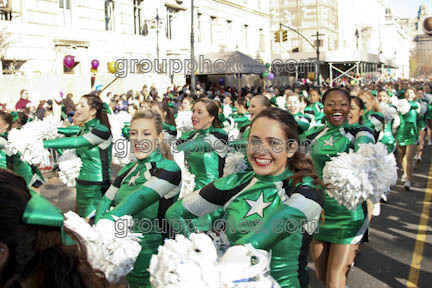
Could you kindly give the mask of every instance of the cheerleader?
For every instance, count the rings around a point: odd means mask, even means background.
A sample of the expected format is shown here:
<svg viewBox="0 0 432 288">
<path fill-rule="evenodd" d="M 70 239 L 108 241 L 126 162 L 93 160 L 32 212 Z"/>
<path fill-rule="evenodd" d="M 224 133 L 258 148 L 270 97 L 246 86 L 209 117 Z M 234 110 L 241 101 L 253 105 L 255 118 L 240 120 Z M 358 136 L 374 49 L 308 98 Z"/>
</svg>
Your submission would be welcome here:
<svg viewBox="0 0 432 288">
<path fill-rule="evenodd" d="M 173 112 L 169 106 L 166 102 L 155 102 L 151 107 L 152 111 L 160 114 L 163 122 L 162 126 L 163 126 L 164 138 L 167 142 L 169 146 L 175 139 L 176 139 L 177 135 L 176 123 L 174 117 Z"/>
<path fill-rule="evenodd" d="M 101 197 L 109 187 L 111 182 L 112 139 L 108 117 L 106 112 L 106 106 L 98 96 L 92 95 L 83 95 L 80 100 L 76 112 L 74 116 L 77 122 L 82 122 L 85 124 L 77 130 L 77 126 L 70 126 L 71 134 L 78 131 L 75 137 L 62 138 L 51 140 L 44 140 L 44 148 L 59 149 L 75 149 L 77 156 L 81 158 L 82 164 L 79 176 L 76 181 L 77 200 L 77 209 L 80 216 L 85 218 L 89 218 L 93 217 Z M 70 127 L 62 129 L 63 132 Z"/>
<path fill-rule="evenodd" d="M 220 126 L 218 119 L 218 107 L 213 100 L 201 99 L 194 106 L 192 120 L 194 129 L 183 134 L 177 142 L 177 146 L 174 147 L 175 152 L 184 151 L 189 172 L 195 176 L 195 190 L 199 189 L 223 175 L 223 171 L 227 149 L 223 147 L 218 147 L 218 149 L 214 149 L 214 143 L 226 146 L 228 138 L 227 134 Z"/>
<path fill-rule="evenodd" d="M 422 154 L 424 146 L 424 141 L 426 134 L 426 130 L 427 126 L 426 121 L 426 114 L 428 107 L 428 101 L 424 96 L 424 91 L 419 89 L 416 94 L 416 100 L 417 102 L 420 106 L 420 111 L 417 117 L 417 123 L 419 138 L 419 142 L 417 146 L 416 153 L 416 154 L 414 158 L 418 164 L 422 159 Z"/>
<path fill-rule="evenodd" d="M 320 95 L 318 90 L 312 89 L 310 90 L 309 91 L 309 95 L 307 99 L 308 104 L 304 111 L 305 114 L 309 114 L 312 117 L 314 124 L 313 126 L 320 126 L 324 117 L 323 109 L 323 105 L 320 101 Z"/>
<path fill-rule="evenodd" d="M 415 100 L 416 95 L 414 88 L 408 88 L 405 92 L 405 99 L 409 102 L 410 108 L 408 112 L 402 115 L 399 111 L 400 125 L 396 133 L 396 137 L 398 144 L 398 151 L 400 156 L 400 160 L 402 164 L 403 172 L 402 180 L 404 183 L 404 187 L 406 190 L 410 190 L 412 178 L 413 168 L 413 162 L 416 151 L 416 146 L 418 142 L 419 137 L 417 123 L 417 117 L 420 111 L 420 106 Z"/>
<path fill-rule="evenodd" d="M 377 98 L 380 103 L 381 110 L 383 111 L 385 118 L 385 125 L 384 129 L 379 137 L 378 141 L 386 145 L 389 153 L 394 153 L 396 149 L 396 141 L 394 135 L 396 131 L 397 126 L 399 126 L 400 122 L 396 107 L 389 103 L 390 100 L 388 92 L 385 90 L 379 90 Z"/>
<path fill-rule="evenodd" d="M 432 93 L 431 84 L 425 84 L 423 90 L 424 88 L 424 93 L 426 98 L 428 101 L 428 106 L 426 114 L 426 118 L 428 129 L 428 145 L 431 145 L 432 143 Z"/>
<path fill-rule="evenodd" d="M 328 287 L 345 287 L 347 274 L 353 262 L 360 243 L 369 225 L 366 203 L 358 206 L 354 212 L 341 205 L 326 192 L 324 204 L 324 222 L 319 224 L 319 231 L 314 236 L 312 242 L 312 253 L 317 278 Z M 311 155 L 318 175 L 322 177 L 325 164 L 340 153 L 347 152 L 351 149 L 357 150 L 360 143 L 375 143 L 373 131 L 366 127 L 351 126 L 346 120 L 350 111 L 350 103 L 351 99 L 349 93 L 344 89 L 334 88 L 326 91 L 323 96 L 324 110 L 326 118 L 326 125 L 308 130 L 305 135 L 312 143 Z"/>
<path fill-rule="evenodd" d="M 287 104 L 288 110 L 293 116 L 297 123 L 299 130 L 299 134 L 303 134 L 304 133 L 309 129 L 312 119 L 308 114 L 303 114 L 301 108 L 302 107 L 299 94 L 291 94 L 287 95 Z"/>
<path fill-rule="evenodd" d="M 193 129 L 192 120 L 191 121 L 192 115 L 193 99 L 189 97 L 184 97 L 181 104 L 179 107 L 179 110 L 175 118 L 177 129 L 178 131 L 182 133 L 190 130 Z"/>
<path fill-rule="evenodd" d="M 20 160 L 20 154 L 9 154 L 6 150 L 7 143 L 8 137 L 8 133 L 12 126 L 13 120 L 13 116 L 3 111 L 0 111 L 0 168 L 4 169 L 8 169 L 23 177 L 29 187 L 36 188 L 40 187 L 44 182 L 44 180 L 37 167 L 31 165 L 24 161 Z"/>
<path fill-rule="evenodd" d="M 239 97 L 235 103 L 235 107 L 237 111 L 237 113 L 230 115 L 230 117 L 234 123 L 234 127 L 238 129 L 239 130 L 239 134 L 237 138 L 238 139 L 247 139 L 247 135 L 245 133 L 246 129 L 249 127 L 250 123 L 250 116 L 248 110 L 248 103 L 246 98 L 244 97 Z"/>
<path fill-rule="evenodd" d="M 263 110 L 271 107 L 271 103 L 268 98 L 262 95 L 256 95 L 251 98 L 248 110 L 250 116 L 250 120 L 253 120 L 256 115 Z M 250 122 L 248 126 L 242 135 L 243 139 L 247 139 L 249 138 L 250 126 Z"/>
<path fill-rule="evenodd" d="M 0 231 L 0 269 L 1 273 L 0 282 L 0 287 L 32 287 L 36 288 L 49 287 L 57 288 L 64 287 L 82 288 L 87 287 L 103 288 L 111 286 L 103 273 L 93 270 L 86 258 L 86 248 L 77 235 L 63 226 L 64 216 L 60 210 L 43 197 L 28 189 L 24 179 L 4 169 L 0 169 Z M 74 246 L 62 241 L 66 233 L 74 242 Z"/>
<path fill-rule="evenodd" d="M 294 223 L 301 223 L 306 220 L 317 220 L 320 216 L 323 195 L 321 191 L 314 188 L 320 181 L 313 168 L 312 162 L 294 146 L 298 141 L 298 133 L 295 120 L 288 112 L 277 108 L 265 109 L 257 114 L 252 122 L 249 139 L 250 143 L 254 143 L 254 148 L 248 150 L 249 161 L 253 167 L 253 171 L 232 174 L 217 180 L 197 190 L 174 204 L 166 213 L 167 220 L 183 223 L 183 233 L 188 236 L 188 219 L 195 219 L 199 216 L 222 208 L 226 214 L 226 233 L 232 246 L 250 243 L 256 248 L 271 251 L 271 274 L 282 287 L 300 287 L 299 277 L 305 277 L 307 261 L 302 261 L 302 265 L 298 264 L 304 235 L 301 228 L 288 231 L 274 227 L 275 223 L 290 221 Z M 292 145 L 284 145 L 288 143 L 295 143 Z"/>
<path fill-rule="evenodd" d="M 380 134 L 383 130 L 384 126 L 384 116 L 381 112 L 379 105 L 379 103 L 373 95 L 370 92 L 364 91 L 359 93 L 358 97 L 362 100 L 365 105 L 366 109 L 364 110 L 364 114 L 362 118 L 362 124 L 367 127 L 374 131 L 375 140 L 377 141 Z"/>
<path fill-rule="evenodd" d="M 159 227 L 152 227 L 151 231 L 146 231 L 145 235 L 140 242 L 142 249 L 135 263 L 134 270 L 127 275 L 129 287 L 150 287 L 148 270 L 151 255 L 156 254 L 159 246 L 168 235 L 168 229 L 163 218 L 167 209 L 175 200 L 180 190 L 181 171 L 175 162 L 167 159 L 161 154 L 161 150 L 168 151 L 159 146 L 163 143 L 163 123 L 159 113 L 148 110 L 136 112 L 131 121 L 130 138 L 133 143 L 134 153 L 138 160 L 131 163 L 122 168 L 100 203 L 96 215 L 96 222 L 101 218 L 112 219 L 116 216 L 130 215 L 135 219 L 135 223 L 139 223 L 144 219 L 154 225 L 158 222 Z M 140 225 L 135 225 L 134 232 L 142 232 Z M 106 213 L 106 212 L 114 200 L 114 209 Z"/>
</svg>

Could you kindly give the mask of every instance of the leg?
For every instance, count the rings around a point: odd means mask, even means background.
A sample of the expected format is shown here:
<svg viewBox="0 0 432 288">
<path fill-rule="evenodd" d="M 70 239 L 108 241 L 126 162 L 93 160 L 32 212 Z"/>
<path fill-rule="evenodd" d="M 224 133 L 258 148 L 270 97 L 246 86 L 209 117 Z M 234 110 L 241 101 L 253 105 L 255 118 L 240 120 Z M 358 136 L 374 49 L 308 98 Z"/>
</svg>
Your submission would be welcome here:
<svg viewBox="0 0 432 288">
<path fill-rule="evenodd" d="M 345 288 L 346 284 L 347 276 L 352 265 L 359 248 L 359 244 L 330 244 L 329 254 L 328 259 L 328 265 L 326 277 L 326 288 Z"/>
<path fill-rule="evenodd" d="M 399 146 L 398 144 L 398 149 L 400 161 L 400 163 L 402 167 L 403 174 L 403 178 L 406 177 L 406 171 L 404 165 L 404 161 L 406 150 L 406 146 Z"/>
<path fill-rule="evenodd" d="M 421 159 L 424 146 L 424 140 L 426 132 L 426 130 L 421 130 L 419 133 L 419 144 L 417 146 L 417 157 L 420 161 Z"/>
<path fill-rule="evenodd" d="M 428 119 L 427 121 L 428 127 L 428 143 L 432 141 L 432 119 Z"/>
<path fill-rule="evenodd" d="M 314 264 L 316 276 L 322 283 L 326 283 L 326 274 L 327 264 L 329 252 L 330 243 L 326 242 L 323 242 L 319 240 L 313 239 L 311 243 L 311 248 Z"/>
<path fill-rule="evenodd" d="M 416 150 L 416 145 L 414 144 L 410 145 L 408 145 L 406 149 L 406 153 L 405 157 L 406 161 L 406 172 L 407 180 L 411 182 L 412 178 L 413 168 L 413 161 Z"/>
</svg>

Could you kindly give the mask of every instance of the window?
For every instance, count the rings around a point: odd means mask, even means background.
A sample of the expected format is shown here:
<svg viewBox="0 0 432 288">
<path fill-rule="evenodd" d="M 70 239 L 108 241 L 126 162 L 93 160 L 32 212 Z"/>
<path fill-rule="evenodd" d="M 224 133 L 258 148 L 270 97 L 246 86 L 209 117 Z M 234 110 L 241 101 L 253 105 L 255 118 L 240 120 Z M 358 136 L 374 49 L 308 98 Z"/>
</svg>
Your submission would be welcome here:
<svg viewBox="0 0 432 288">
<path fill-rule="evenodd" d="M 11 9 L 12 4 L 11 0 L 4 0 L 0 1 L 0 20 L 4 20 L 11 21 L 12 19 L 12 7 Z"/>
<path fill-rule="evenodd" d="M 200 13 L 198 13 L 197 16 L 197 31 L 198 29 L 197 33 L 198 31 L 197 39 L 198 43 L 201 43 L 201 18 L 202 14 Z"/>
<path fill-rule="evenodd" d="M 248 49 L 248 25 L 245 24 L 244 27 L 244 31 L 245 35 L 244 33 L 245 37 L 244 35 L 245 39 L 245 49 Z"/>
<path fill-rule="evenodd" d="M 133 0 L 134 8 L 134 33 L 137 35 L 147 35 L 148 33 L 147 21 L 143 21 L 143 0 Z"/>
<path fill-rule="evenodd" d="M 210 18 L 210 40 L 211 44 L 214 44 L 215 42 L 215 27 L 216 17 L 212 16 Z"/>
<path fill-rule="evenodd" d="M 173 27 L 172 23 L 174 19 L 174 14 L 178 11 L 171 8 L 167 7 L 167 13 L 166 30 L 166 36 L 168 39 L 172 39 L 173 34 L 172 33 L 172 27 Z"/>
<path fill-rule="evenodd" d="M 22 74 L 20 71 L 21 66 L 27 61 L 24 60 L 1 60 L 2 64 L 3 74 L 7 74 L 12 75 L 21 73 Z M 0 73 L 1 75 L 1 71 Z"/>
<path fill-rule="evenodd" d="M 259 30 L 259 44 L 260 50 L 261 52 L 265 52 L 265 37 L 263 31 L 263 30 L 261 27 Z"/>
<path fill-rule="evenodd" d="M 227 45 L 233 45 L 231 44 L 232 42 L 232 21 L 228 20 L 227 21 L 227 22 L 228 39 L 226 40 L 228 40 L 227 43 L 228 41 Z M 231 47 L 230 48 L 231 50 Z"/>
<path fill-rule="evenodd" d="M 72 9 L 70 7 L 70 0 L 59 0 L 59 8 L 64 9 L 70 9 L 68 10 Z"/>
<path fill-rule="evenodd" d="M 113 0 L 105 0 L 105 30 L 108 31 L 114 31 L 114 4 Z"/>
</svg>

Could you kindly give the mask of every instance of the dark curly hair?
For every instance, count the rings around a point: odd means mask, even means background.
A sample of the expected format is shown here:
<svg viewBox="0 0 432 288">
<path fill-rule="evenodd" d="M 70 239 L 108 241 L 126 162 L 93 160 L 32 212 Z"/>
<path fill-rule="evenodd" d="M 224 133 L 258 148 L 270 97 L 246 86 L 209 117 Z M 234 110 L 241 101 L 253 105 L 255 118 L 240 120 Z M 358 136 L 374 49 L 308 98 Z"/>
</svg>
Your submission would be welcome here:
<svg viewBox="0 0 432 288">
<path fill-rule="evenodd" d="M 269 108 L 263 110 L 258 113 L 252 121 L 250 126 L 252 130 L 253 125 L 257 119 L 264 117 L 270 119 L 275 120 L 279 122 L 284 132 L 286 137 L 289 141 L 293 141 L 293 143 L 297 143 L 297 148 L 294 156 L 288 159 L 288 166 L 294 174 L 292 177 L 293 185 L 295 185 L 300 182 L 301 182 L 304 177 L 310 177 L 314 180 L 314 184 L 317 186 L 325 187 L 321 180 L 316 173 L 313 163 L 312 159 L 301 151 L 298 130 L 297 123 L 292 115 L 287 111 L 277 108 Z"/>
<path fill-rule="evenodd" d="M 4 169 L 0 169 L 0 242 L 8 247 L 9 258 L 5 265 L 0 282 L 0 287 L 8 288 L 13 287 L 20 287 L 20 281 L 31 279 L 32 287 L 39 288 L 46 287 L 73 288 L 96 287 L 112 287 L 107 280 L 102 272 L 93 270 L 87 260 L 86 249 L 78 235 L 65 228 L 65 232 L 75 241 L 75 245 L 66 246 L 62 242 L 61 228 L 55 227 L 25 224 L 22 220 L 22 215 L 31 196 L 23 178 Z"/>
</svg>

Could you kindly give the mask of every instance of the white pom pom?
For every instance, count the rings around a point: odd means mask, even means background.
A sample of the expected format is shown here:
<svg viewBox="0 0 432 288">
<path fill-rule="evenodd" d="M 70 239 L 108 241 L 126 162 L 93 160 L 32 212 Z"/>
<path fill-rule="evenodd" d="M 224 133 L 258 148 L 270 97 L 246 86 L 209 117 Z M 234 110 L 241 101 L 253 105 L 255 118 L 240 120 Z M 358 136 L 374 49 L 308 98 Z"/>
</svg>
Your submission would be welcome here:
<svg viewBox="0 0 432 288">
<path fill-rule="evenodd" d="M 216 288 L 225 287 L 263 287 L 261 288 L 280 287 L 268 274 L 270 261 L 267 251 L 256 250 L 250 244 L 239 246 L 235 246 L 228 249 L 222 258 L 218 259 L 216 249 L 211 239 L 204 233 L 199 234 L 192 234 L 188 240 L 183 235 L 177 235 L 175 240 L 166 240 L 164 245 L 159 247 L 158 254 L 152 256 L 149 269 L 150 275 L 150 282 L 154 288 L 171 287 L 183 288 L 190 287 Z"/>
<path fill-rule="evenodd" d="M 397 110 L 393 107 L 392 107 L 385 103 L 381 102 L 380 105 L 381 110 L 384 116 L 385 120 L 386 123 L 392 121 L 397 115 Z"/>
<path fill-rule="evenodd" d="M 193 192 L 195 187 L 195 177 L 194 175 L 190 173 L 185 164 L 184 151 L 173 151 L 173 149 L 171 155 L 173 155 L 174 160 L 177 164 L 181 170 L 181 178 L 182 176 L 181 189 L 179 195 L 179 199 L 180 199 L 189 194 Z"/>
<path fill-rule="evenodd" d="M 327 162 L 323 170 L 323 177 L 324 183 L 330 185 L 329 192 L 334 199 L 340 204 L 351 210 L 355 210 L 357 206 L 368 198 L 375 199 L 379 199 L 383 193 L 385 193 L 391 185 L 395 184 L 397 179 L 397 169 L 395 160 L 393 154 L 387 154 L 387 148 L 383 143 L 376 144 L 360 144 L 358 152 L 343 153 Z"/>
<path fill-rule="evenodd" d="M 113 163 L 119 165 L 124 166 L 133 161 L 134 157 L 133 153 L 129 150 L 130 144 L 128 140 L 122 135 L 122 129 L 126 122 L 130 122 L 132 116 L 128 113 L 124 111 L 120 111 L 119 113 L 115 114 L 108 114 L 108 116 L 111 128 L 111 131 L 113 139 L 113 143 L 117 143 L 122 142 L 124 147 L 125 151 L 117 151 L 116 149 L 120 147 L 120 145 L 114 145 L 112 152 L 112 159 Z"/>
<path fill-rule="evenodd" d="M 82 162 L 80 158 L 76 155 L 74 150 L 65 150 L 63 154 L 59 159 L 59 177 L 63 183 L 70 187 L 74 187 L 76 183 L 75 179 L 79 176 L 80 170 L 82 166 Z"/>
<path fill-rule="evenodd" d="M 225 163 L 224 172 L 223 176 L 225 177 L 225 176 L 240 172 L 242 172 L 246 171 L 247 167 L 247 165 L 244 154 L 240 152 L 235 152 L 233 153 L 229 153 L 226 158 Z"/>
<path fill-rule="evenodd" d="M 43 163 L 45 158 L 49 156 L 49 151 L 43 148 L 43 140 L 55 139 L 63 136 L 57 132 L 57 128 L 63 126 L 62 122 L 53 116 L 49 116 L 41 120 L 36 119 L 26 124 L 20 129 L 12 129 L 8 135 L 8 139 L 7 152 L 13 154 L 20 153 L 21 157 L 20 159 L 31 164 L 36 165 Z"/>
<path fill-rule="evenodd" d="M 93 268 L 103 271 L 108 280 L 112 283 L 119 282 L 120 278 L 126 275 L 132 270 L 136 260 L 141 250 L 140 241 L 139 237 L 143 236 L 139 233 L 131 233 L 130 231 L 119 234 L 115 227 L 115 222 L 105 219 L 100 220 L 96 225 L 91 226 L 82 218 L 75 213 L 71 211 L 65 213 L 64 226 L 81 236 L 85 243 L 87 251 L 87 258 L 90 264 Z M 131 216 L 123 216 L 116 220 L 128 224 L 132 224 L 133 220 Z"/>
<path fill-rule="evenodd" d="M 397 110 L 403 115 L 409 112 L 411 108 L 411 106 L 407 99 L 400 99 L 395 106 L 396 106 Z"/>
<path fill-rule="evenodd" d="M 176 124 L 177 130 L 181 132 L 185 132 L 193 129 L 192 118 L 192 111 L 179 111 L 175 120 Z"/>
<path fill-rule="evenodd" d="M 279 96 L 281 97 L 277 97 L 276 99 L 276 103 L 278 107 L 282 109 L 286 109 L 286 101 L 285 97 Z"/>
</svg>

